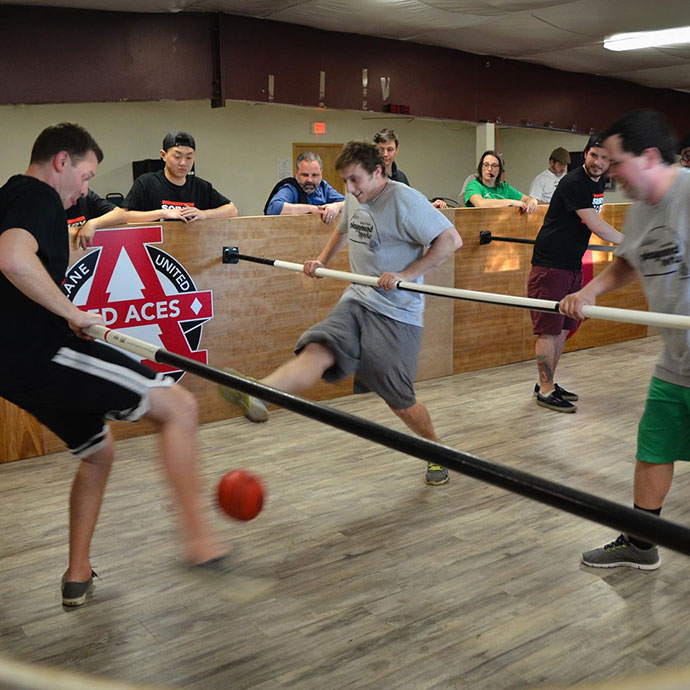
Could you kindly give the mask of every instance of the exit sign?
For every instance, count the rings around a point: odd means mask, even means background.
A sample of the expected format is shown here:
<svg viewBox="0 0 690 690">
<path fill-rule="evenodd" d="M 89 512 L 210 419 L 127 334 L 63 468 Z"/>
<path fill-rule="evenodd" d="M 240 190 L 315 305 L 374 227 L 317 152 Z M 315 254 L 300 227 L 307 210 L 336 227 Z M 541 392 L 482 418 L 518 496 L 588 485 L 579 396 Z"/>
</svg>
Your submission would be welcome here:
<svg viewBox="0 0 690 690">
<path fill-rule="evenodd" d="M 326 134 L 326 122 L 313 122 L 311 126 L 312 134 L 317 135 L 322 135 Z"/>
</svg>

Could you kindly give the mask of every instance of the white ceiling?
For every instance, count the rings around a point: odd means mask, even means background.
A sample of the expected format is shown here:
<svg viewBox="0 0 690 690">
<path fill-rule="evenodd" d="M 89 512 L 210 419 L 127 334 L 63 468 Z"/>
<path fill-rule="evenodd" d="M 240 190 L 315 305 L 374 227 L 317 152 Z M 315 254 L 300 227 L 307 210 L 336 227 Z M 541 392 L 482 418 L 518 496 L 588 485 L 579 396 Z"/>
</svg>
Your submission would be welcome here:
<svg viewBox="0 0 690 690">
<path fill-rule="evenodd" d="M 616 33 L 690 26 L 690 0 L 268 0 L 31 0 L 17 3 L 0 0 L 0 4 L 36 5 L 133 12 L 170 12 L 193 11 L 223 12 L 309 26 L 329 30 L 363 34 L 403 40 L 536 63 L 559 69 L 602 75 L 628 80 L 647 86 L 690 91 L 690 44 L 617 53 L 605 50 L 602 45 L 604 38 Z"/>
</svg>

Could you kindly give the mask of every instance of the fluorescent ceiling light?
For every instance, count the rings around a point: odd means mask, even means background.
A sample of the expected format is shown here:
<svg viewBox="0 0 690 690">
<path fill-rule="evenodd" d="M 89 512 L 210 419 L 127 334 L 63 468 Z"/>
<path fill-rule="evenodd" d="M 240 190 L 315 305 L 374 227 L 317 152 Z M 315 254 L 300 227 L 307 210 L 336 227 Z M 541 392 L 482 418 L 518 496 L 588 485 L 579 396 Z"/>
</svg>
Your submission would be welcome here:
<svg viewBox="0 0 690 690">
<path fill-rule="evenodd" d="M 681 27 L 677 28 L 656 31 L 615 34 L 604 41 L 604 48 L 614 51 L 622 51 L 640 49 L 650 47 L 684 43 L 690 43 L 690 27 Z"/>
</svg>

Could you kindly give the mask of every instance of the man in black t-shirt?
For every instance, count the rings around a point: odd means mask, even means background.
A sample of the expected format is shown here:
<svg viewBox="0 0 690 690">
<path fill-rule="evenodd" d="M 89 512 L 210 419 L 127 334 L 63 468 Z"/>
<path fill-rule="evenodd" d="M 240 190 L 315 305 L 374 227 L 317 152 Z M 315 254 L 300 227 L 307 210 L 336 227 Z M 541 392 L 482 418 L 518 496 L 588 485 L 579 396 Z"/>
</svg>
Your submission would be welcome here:
<svg viewBox="0 0 690 690">
<path fill-rule="evenodd" d="M 159 219 L 178 220 L 185 222 L 207 219 L 232 218 L 238 216 L 238 209 L 230 200 L 221 194 L 208 182 L 191 173 L 195 159 L 195 142 L 193 137 L 186 132 L 174 131 L 165 136 L 160 154 L 165 163 L 164 170 L 153 173 L 145 173 L 136 179 L 125 200 L 124 207 L 132 211 L 152 211 L 162 209 L 162 213 L 157 214 Z"/>
<path fill-rule="evenodd" d="M 75 204 L 66 210 L 67 222 L 70 235 L 73 239 L 75 245 L 83 249 L 91 245 L 92 237 L 97 229 L 111 227 L 129 222 L 137 222 L 137 219 L 129 219 L 126 210 L 121 208 L 101 197 L 95 192 L 89 189 L 87 194 L 79 198 Z M 142 217 L 141 222 L 147 220 Z M 149 220 L 156 220 L 154 217 Z"/>
<path fill-rule="evenodd" d="M 592 232 L 605 241 L 619 244 L 622 238 L 620 233 L 599 217 L 604 197 L 605 174 L 609 164 L 606 150 L 599 135 L 592 135 L 583 151 L 584 163 L 564 176 L 555 191 L 535 243 L 527 289 L 528 297 L 558 301 L 582 286 L 582 260 Z M 560 412 L 575 412 L 578 395 L 559 386 L 554 380 L 555 370 L 562 352 L 568 332 L 576 326 L 577 322 L 560 314 L 553 313 L 531 312 L 534 333 L 537 337 L 535 348 L 538 371 L 538 382 L 535 386 L 534 393 L 538 405 Z"/>
<path fill-rule="evenodd" d="M 66 443 L 71 452 L 82 460 L 73 483 L 70 504 L 69 564 L 62 581 L 62 601 L 65 606 L 83 605 L 94 581 L 90 561 L 90 546 L 113 457 L 113 441 L 104 418 L 134 421 L 146 415 L 158 424 L 161 437 L 161 458 L 180 509 L 185 558 L 192 566 L 216 567 L 222 557 L 202 512 L 195 463 L 196 404 L 192 395 L 165 377 L 119 351 L 88 338 L 83 329 L 103 322 L 101 315 L 80 310 L 60 290 L 69 261 L 69 243 L 65 211 L 83 197 L 103 155 L 95 140 L 82 127 L 67 122 L 46 128 L 35 141 L 26 174 L 12 176 L 0 190 L 0 301 L 8 327 L 0 330 L 0 396 L 32 414 Z"/>
<path fill-rule="evenodd" d="M 101 197 L 90 188 L 88 192 L 85 196 L 80 197 L 75 204 L 66 210 L 68 228 L 71 230 L 76 230 L 92 219 L 103 216 L 117 208 L 116 205 Z"/>
</svg>

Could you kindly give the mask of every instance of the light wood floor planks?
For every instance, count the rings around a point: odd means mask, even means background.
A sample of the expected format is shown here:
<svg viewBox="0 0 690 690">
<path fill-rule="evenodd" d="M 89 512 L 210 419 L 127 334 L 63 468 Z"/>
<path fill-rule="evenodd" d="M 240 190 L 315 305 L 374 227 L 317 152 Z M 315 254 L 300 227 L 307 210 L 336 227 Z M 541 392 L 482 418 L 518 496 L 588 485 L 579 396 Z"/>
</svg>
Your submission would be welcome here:
<svg viewBox="0 0 690 690">
<path fill-rule="evenodd" d="M 0 466 L 1 538 L 0 654 L 134 682 L 207 690 L 360 689 L 491 689 L 566 686 L 690 664 L 689 559 L 665 549 L 659 572 L 595 571 L 579 565 L 579 552 L 616 537 L 610 530 L 453 473 L 449 485 L 433 488 L 423 485 L 424 463 L 284 411 L 275 411 L 265 426 L 238 419 L 206 425 L 200 436 L 203 475 L 210 503 L 216 481 L 230 468 L 245 467 L 263 476 L 269 488 L 268 504 L 256 521 L 235 524 L 214 513 L 215 526 L 236 545 L 239 575 L 275 578 L 278 585 L 252 602 L 240 603 L 208 583 L 190 582 L 177 564 L 173 510 L 156 461 L 153 437 L 118 442 L 117 459 L 95 539 L 94 564 L 100 576 L 94 596 L 84 608 L 66 613 L 59 604 L 59 581 L 66 559 L 66 502 L 75 462 L 66 452 Z M 659 341 L 657 337 L 563 355 L 558 381 L 582 395 L 576 415 L 561 415 L 536 407 L 532 394 L 536 371 L 528 362 L 423 383 L 417 387 L 445 444 L 627 504 L 630 500 L 635 435 Z M 339 398 L 332 406 L 402 430 L 402 425 L 375 396 Z M 663 516 L 690 524 L 690 473 L 681 465 Z"/>
</svg>

